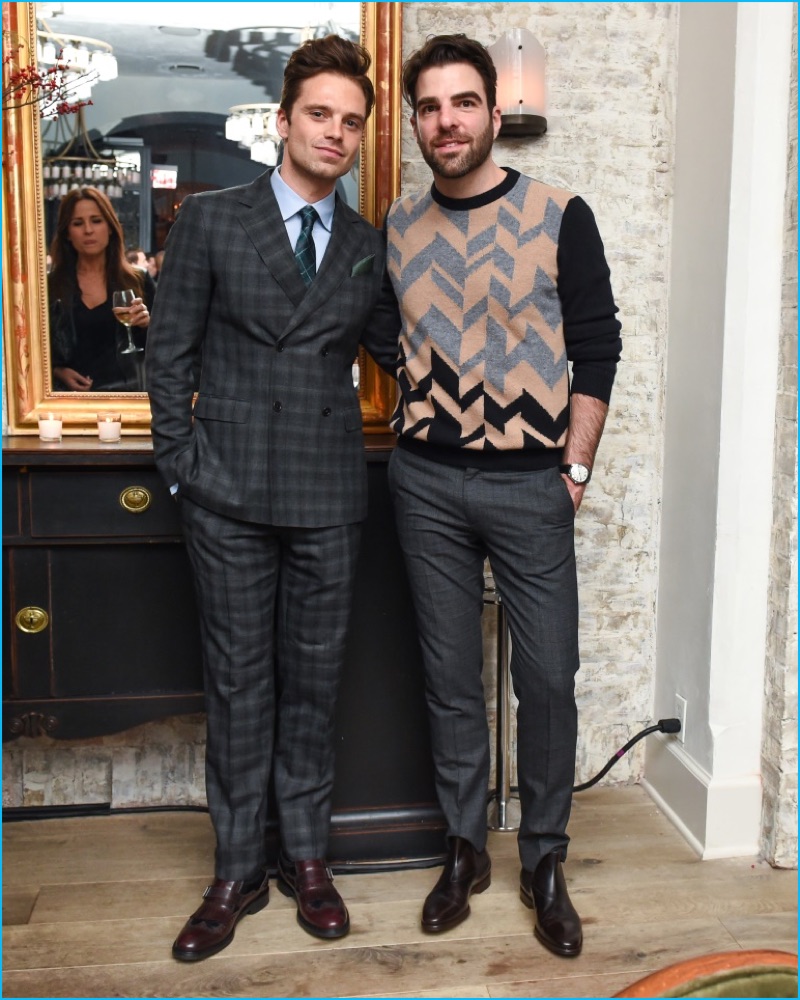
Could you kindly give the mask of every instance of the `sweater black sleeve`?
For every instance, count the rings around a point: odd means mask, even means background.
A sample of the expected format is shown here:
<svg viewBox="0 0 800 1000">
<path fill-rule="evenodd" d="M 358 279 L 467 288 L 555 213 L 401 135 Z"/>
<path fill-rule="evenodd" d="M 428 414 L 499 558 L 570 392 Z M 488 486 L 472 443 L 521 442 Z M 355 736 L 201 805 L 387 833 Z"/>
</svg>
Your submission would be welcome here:
<svg viewBox="0 0 800 1000">
<path fill-rule="evenodd" d="M 621 350 L 620 323 L 616 318 L 617 308 L 614 301 L 603 245 L 592 211 L 583 199 L 576 196 L 569 201 L 563 214 L 557 254 L 558 274 L 557 288 L 561 303 L 567 356 L 573 367 L 571 391 L 595 397 L 605 402 L 609 401 Z"/>
<path fill-rule="evenodd" d="M 377 364 L 392 377 L 396 378 L 399 364 L 399 337 L 402 325 L 399 306 L 389 274 L 387 261 L 384 267 L 379 298 L 361 338 L 361 342 Z M 388 249 L 388 212 L 382 230 L 384 245 Z"/>
</svg>

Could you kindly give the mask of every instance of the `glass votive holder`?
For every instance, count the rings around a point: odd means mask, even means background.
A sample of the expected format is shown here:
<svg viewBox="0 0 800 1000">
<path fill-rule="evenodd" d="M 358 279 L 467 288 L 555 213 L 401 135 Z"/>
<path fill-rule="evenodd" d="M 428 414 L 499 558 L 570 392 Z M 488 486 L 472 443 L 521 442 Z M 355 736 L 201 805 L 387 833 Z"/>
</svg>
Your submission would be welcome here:
<svg viewBox="0 0 800 1000">
<path fill-rule="evenodd" d="M 101 442 L 108 443 L 116 443 L 120 441 L 121 435 L 121 413 L 110 411 L 105 411 L 97 414 L 98 437 Z"/>
<path fill-rule="evenodd" d="M 38 419 L 39 437 L 42 442 L 60 442 L 62 439 L 62 414 L 53 412 L 39 412 Z"/>
</svg>

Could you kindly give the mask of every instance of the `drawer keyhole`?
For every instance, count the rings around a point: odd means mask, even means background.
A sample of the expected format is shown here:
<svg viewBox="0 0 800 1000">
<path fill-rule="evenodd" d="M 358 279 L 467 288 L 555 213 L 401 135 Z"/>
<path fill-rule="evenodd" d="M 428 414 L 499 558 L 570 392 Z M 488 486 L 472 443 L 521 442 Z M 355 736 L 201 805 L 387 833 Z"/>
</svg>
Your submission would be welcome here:
<svg viewBox="0 0 800 1000">
<path fill-rule="evenodd" d="M 15 617 L 16 624 L 19 630 L 25 633 L 34 634 L 43 631 L 49 625 L 49 616 L 45 610 L 36 606 L 29 606 L 20 610 Z"/>
</svg>

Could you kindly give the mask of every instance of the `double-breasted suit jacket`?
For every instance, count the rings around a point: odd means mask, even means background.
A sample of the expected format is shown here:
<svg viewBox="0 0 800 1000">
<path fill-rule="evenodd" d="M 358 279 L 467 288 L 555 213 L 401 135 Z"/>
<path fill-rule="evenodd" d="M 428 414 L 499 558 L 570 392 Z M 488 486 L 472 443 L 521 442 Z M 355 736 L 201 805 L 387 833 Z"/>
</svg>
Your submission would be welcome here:
<svg viewBox="0 0 800 1000">
<path fill-rule="evenodd" d="M 307 288 L 299 272 L 267 171 L 249 185 L 186 197 L 169 238 L 154 307 L 148 347 L 147 364 L 155 461 L 164 479 L 197 504 L 232 518 L 280 526 L 317 527 L 362 521 L 366 513 L 366 476 L 360 404 L 352 383 L 351 366 L 360 345 L 386 362 L 395 349 L 397 332 L 367 326 L 381 288 L 385 253 L 383 236 L 337 197 L 330 242 L 314 282 Z M 199 364 L 199 391 L 192 415 L 191 401 Z"/>
</svg>

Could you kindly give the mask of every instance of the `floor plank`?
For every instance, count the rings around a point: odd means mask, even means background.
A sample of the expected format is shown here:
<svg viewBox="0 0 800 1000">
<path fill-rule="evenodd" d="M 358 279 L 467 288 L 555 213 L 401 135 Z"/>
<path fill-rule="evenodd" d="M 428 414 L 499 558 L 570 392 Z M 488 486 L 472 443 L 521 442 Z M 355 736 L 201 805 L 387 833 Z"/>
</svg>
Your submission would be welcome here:
<svg viewBox="0 0 800 1000">
<path fill-rule="evenodd" d="M 38 894 L 38 887 L 23 887 L 4 892 L 2 909 L 3 925 L 23 925 L 29 922 Z"/>
<path fill-rule="evenodd" d="M 322 942 L 302 954 L 258 955 L 239 956 L 230 948 L 206 962 L 183 966 L 170 961 L 74 968 L 55 968 L 4 972 L 4 996 L 96 997 L 121 996 L 205 997 L 221 995 L 243 997 L 356 997 L 423 990 L 445 982 L 456 988 L 470 984 L 494 985 L 533 980 L 534 971 L 543 980 L 555 980 L 579 976 L 626 972 L 632 980 L 683 957 L 736 948 L 736 942 L 717 919 L 660 922 L 648 928 L 647 945 L 632 943 L 629 928 L 598 927 L 592 948 L 567 962 L 543 950 L 529 934 L 492 938 L 491 947 L 477 947 L 475 940 L 432 939 L 416 946 L 355 947 L 351 944 Z"/>
<path fill-rule="evenodd" d="M 775 949 L 798 953 L 798 931 L 796 897 L 785 912 L 764 913 L 760 912 L 753 915 L 740 915 L 726 916 L 723 920 L 725 927 L 735 938 L 739 947 L 743 949 Z"/>
</svg>

